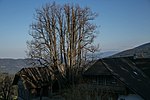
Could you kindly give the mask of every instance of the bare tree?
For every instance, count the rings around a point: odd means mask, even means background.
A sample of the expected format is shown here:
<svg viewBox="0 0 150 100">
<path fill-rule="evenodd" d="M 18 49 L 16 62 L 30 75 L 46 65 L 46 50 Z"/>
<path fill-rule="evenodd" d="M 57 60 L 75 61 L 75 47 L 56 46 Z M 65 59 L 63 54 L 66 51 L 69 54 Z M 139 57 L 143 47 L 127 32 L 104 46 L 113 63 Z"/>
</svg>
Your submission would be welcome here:
<svg viewBox="0 0 150 100">
<path fill-rule="evenodd" d="M 50 4 L 47 4 L 40 9 L 36 10 L 35 18 L 35 22 L 31 24 L 31 30 L 30 35 L 31 35 L 33 39 L 32 40 L 27 42 L 28 50 L 28 56 L 30 57 L 38 60 L 42 66 L 46 66 L 50 68 L 51 71 L 54 75 L 59 81 L 63 81 L 65 80 L 70 83 L 74 83 L 75 79 L 75 76 L 78 75 L 79 69 L 83 65 L 84 59 L 84 55 L 87 51 L 91 51 L 91 49 L 90 48 L 94 40 L 97 26 L 91 23 L 96 18 L 97 14 L 91 11 L 89 7 L 82 8 L 78 5 L 71 5 L 67 4 L 63 5 L 58 5 L 54 3 Z M 94 49 L 94 47 L 91 48 Z"/>
<path fill-rule="evenodd" d="M 3 77 L 5 78 L 0 82 L 0 95 L 2 96 L 2 100 L 11 100 L 11 97 L 13 93 L 12 80 L 12 78 L 8 76 Z"/>
</svg>

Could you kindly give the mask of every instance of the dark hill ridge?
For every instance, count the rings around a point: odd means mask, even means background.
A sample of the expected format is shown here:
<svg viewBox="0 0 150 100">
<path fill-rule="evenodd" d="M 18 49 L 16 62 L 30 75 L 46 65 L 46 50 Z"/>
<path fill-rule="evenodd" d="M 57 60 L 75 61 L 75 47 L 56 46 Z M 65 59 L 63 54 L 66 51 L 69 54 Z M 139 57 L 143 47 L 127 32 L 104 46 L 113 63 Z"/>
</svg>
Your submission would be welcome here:
<svg viewBox="0 0 150 100">
<path fill-rule="evenodd" d="M 126 50 L 116 54 L 110 57 L 123 57 L 130 56 L 134 56 L 138 58 L 150 58 L 150 43 L 146 43 L 146 44 L 141 45 L 132 49 Z"/>
</svg>

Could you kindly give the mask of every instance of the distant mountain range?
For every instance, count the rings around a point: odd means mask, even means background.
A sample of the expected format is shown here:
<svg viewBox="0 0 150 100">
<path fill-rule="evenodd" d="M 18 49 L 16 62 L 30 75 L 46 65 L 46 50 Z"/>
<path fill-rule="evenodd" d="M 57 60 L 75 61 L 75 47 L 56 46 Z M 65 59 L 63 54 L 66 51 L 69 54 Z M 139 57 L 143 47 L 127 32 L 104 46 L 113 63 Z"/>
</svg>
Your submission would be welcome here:
<svg viewBox="0 0 150 100">
<path fill-rule="evenodd" d="M 31 59 L 6 59 L 8 58 L 2 59 L 1 57 L 0 62 L 0 73 L 4 73 L 15 74 L 16 73 L 20 70 L 25 67 L 31 67 L 30 63 L 28 62 L 31 62 Z M 110 56 L 116 53 L 116 51 L 109 51 L 107 52 L 98 53 L 91 55 L 90 53 L 90 57 L 92 57 L 92 56 L 97 59 L 102 58 L 109 56 Z"/>
<path fill-rule="evenodd" d="M 130 56 L 134 56 L 138 58 L 150 58 L 150 43 L 146 43 L 146 44 L 141 45 L 137 47 L 123 51 L 111 56 L 112 57 L 123 57 Z"/>
<path fill-rule="evenodd" d="M 99 58 L 105 58 L 116 54 L 120 51 L 105 51 L 107 52 L 102 52 L 98 54 L 100 55 Z"/>
<path fill-rule="evenodd" d="M 96 53 L 92 55 L 90 53 L 90 57 L 93 56 L 93 57 L 98 59 L 108 57 L 120 57 L 131 56 L 142 57 L 146 58 L 150 58 L 150 43 L 145 43 L 147 44 L 144 44 L 140 46 L 136 47 L 132 49 L 126 50 L 118 53 L 118 51 L 111 51 Z M 5 73 L 14 74 L 20 70 L 21 69 L 25 67 L 31 67 L 29 63 L 29 60 L 32 60 L 30 59 L 0 59 L 0 73 Z"/>
<path fill-rule="evenodd" d="M 22 68 L 27 67 L 29 66 L 28 59 L 0 59 L 0 73 L 6 73 L 13 74 L 17 72 Z"/>
</svg>

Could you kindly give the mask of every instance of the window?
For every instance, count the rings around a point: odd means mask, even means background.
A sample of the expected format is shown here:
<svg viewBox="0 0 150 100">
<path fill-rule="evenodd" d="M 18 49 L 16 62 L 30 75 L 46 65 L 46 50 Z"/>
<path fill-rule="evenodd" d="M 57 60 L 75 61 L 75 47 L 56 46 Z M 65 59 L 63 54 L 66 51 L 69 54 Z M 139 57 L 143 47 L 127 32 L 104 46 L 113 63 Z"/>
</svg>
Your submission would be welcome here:
<svg viewBox="0 0 150 100">
<path fill-rule="evenodd" d="M 107 76 L 106 79 L 106 85 L 116 85 L 117 84 L 117 80 L 111 76 Z"/>
<path fill-rule="evenodd" d="M 124 98 L 120 98 L 119 100 L 126 100 Z"/>
<path fill-rule="evenodd" d="M 98 79 L 98 84 L 100 85 L 104 85 L 105 83 L 105 77 L 104 76 L 100 76 Z"/>
</svg>

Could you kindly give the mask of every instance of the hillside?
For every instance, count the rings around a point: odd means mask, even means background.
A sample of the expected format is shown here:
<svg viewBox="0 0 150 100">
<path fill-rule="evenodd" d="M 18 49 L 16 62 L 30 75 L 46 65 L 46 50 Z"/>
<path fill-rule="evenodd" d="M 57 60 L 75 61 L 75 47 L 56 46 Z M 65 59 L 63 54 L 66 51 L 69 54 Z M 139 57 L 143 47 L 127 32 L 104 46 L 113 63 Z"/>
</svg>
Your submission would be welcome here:
<svg viewBox="0 0 150 100">
<path fill-rule="evenodd" d="M 1 73 L 5 73 L 14 74 L 22 68 L 24 67 L 28 67 L 29 65 L 30 64 L 26 62 L 28 62 L 28 59 L 0 59 L 0 71 Z"/>
<path fill-rule="evenodd" d="M 146 44 L 141 45 L 132 49 L 129 49 L 116 54 L 110 57 L 121 57 L 132 56 L 136 56 L 138 58 L 150 58 L 150 43 L 146 43 Z"/>
</svg>

